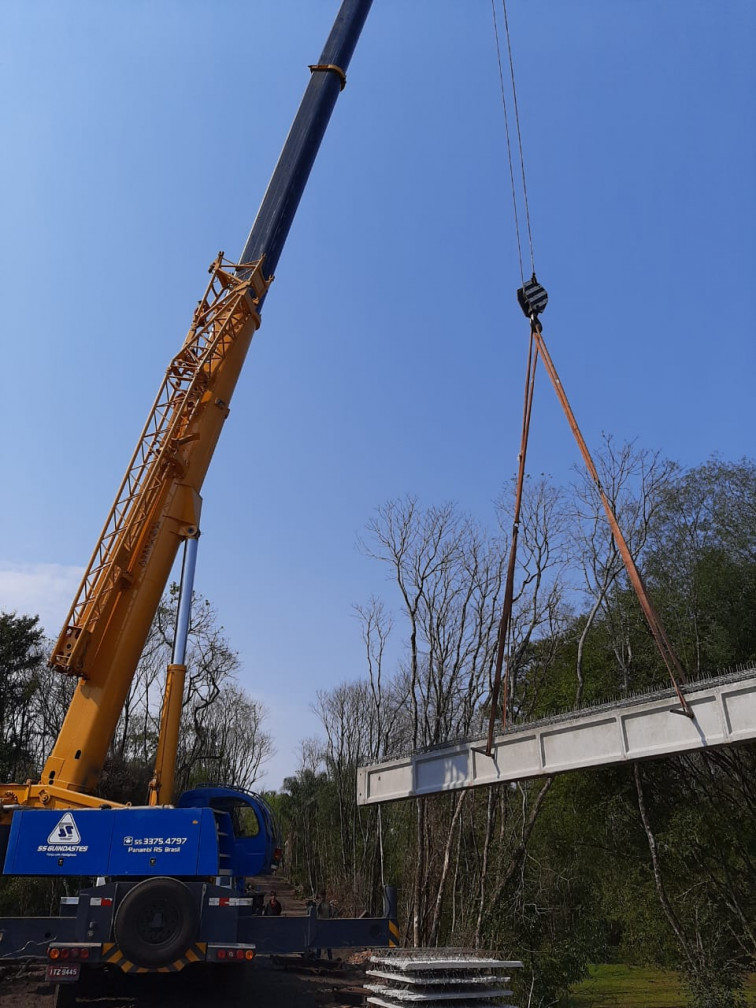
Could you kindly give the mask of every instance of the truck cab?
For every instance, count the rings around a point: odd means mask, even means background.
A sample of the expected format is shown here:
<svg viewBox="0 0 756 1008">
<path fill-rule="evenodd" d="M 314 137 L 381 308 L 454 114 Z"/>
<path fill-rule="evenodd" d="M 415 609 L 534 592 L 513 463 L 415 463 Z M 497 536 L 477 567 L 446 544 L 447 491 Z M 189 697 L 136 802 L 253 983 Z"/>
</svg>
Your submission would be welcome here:
<svg viewBox="0 0 756 1008">
<path fill-rule="evenodd" d="M 281 842 L 280 833 L 272 811 L 266 802 L 257 794 L 245 789 L 214 785 L 206 785 L 184 792 L 177 802 L 179 808 L 209 807 L 213 810 L 218 828 L 221 874 L 231 874 L 237 881 L 237 887 L 243 887 L 243 877 L 270 874 L 276 870 L 281 858 Z"/>
</svg>

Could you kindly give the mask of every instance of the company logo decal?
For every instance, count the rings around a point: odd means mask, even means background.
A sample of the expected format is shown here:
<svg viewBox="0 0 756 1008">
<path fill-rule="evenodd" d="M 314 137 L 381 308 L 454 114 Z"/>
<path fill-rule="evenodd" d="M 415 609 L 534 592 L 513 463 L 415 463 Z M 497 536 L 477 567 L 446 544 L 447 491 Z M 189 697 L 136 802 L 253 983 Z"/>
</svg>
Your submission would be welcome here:
<svg viewBox="0 0 756 1008">
<path fill-rule="evenodd" d="M 37 851 L 53 856 L 70 856 L 88 851 L 88 845 L 82 845 L 82 838 L 72 813 L 66 812 L 60 819 L 47 838 L 47 844 L 38 845 Z"/>
<path fill-rule="evenodd" d="M 81 837 L 75 822 L 71 813 L 65 813 L 51 833 L 48 838 L 48 844 L 64 843 L 67 844 L 81 844 Z"/>
</svg>

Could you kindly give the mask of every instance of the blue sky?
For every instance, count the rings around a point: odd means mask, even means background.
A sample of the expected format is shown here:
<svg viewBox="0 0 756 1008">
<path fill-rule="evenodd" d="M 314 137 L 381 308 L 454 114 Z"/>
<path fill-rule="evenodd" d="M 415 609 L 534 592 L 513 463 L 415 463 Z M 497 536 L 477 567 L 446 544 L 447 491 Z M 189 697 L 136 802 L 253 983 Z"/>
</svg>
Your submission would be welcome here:
<svg viewBox="0 0 756 1008">
<path fill-rule="evenodd" d="M 390 591 L 381 568 L 359 554 L 354 542 L 376 507 L 398 494 L 415 493 L 426 505 L 451 500 L 491 524 L 492 502 L 515 469 L 527 327 L 514 298 L 519 283 L 490 0 L 375 0 L 279 267 L 206 484 L 197 588 L 214 602 L 242 664 L 242 681 L 267 704 L 278 753 L 265 782 L 273 787 L 297 767 L 297 741 L 319 730 L 309 708 L 316 691 L 362 675 L 365 664 L 353 604 Z M 339 3 L 334 0 L 135 0 L 121 4 L 86 0 L 5 1 L 0 6 L 0 221 L 0 279 L 3 309 L 3 489 L 0 499 L 0 608 L 40 612 L 50 633 L 57 633 L 169 359 L 180 344 L 218 248 L 237 256 Z M 750 0 L 508 0 L 538 273 L 551 295 L 544 322 L 547 341 L 590 445 L 606 431 L 692 466 L 716 451 L 728 459 L 754 454 L 754 234 L 756 7 Z M 532 469 L 566 481 L 578 456 L 550 389 L 540 381 L 529 457 Z"/>
</svg>

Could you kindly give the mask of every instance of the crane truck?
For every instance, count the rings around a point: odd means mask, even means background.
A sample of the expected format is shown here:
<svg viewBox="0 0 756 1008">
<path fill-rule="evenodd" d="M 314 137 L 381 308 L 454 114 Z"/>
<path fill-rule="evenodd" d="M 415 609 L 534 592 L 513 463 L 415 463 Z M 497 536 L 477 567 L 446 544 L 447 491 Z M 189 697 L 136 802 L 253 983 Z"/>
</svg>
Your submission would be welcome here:
<svg viewBox="0 0 756 1008">
<path fill-rule="evenodd" d="M 0 784 L 0 855 L 5 876 L 64 876 L 93 880 L 75 895 L 62 898 L 57 916 L 0 919 L 0 960 L 45 960 L 49 977 L 63 984 L 106 964 L 126 972 L 175 972 L 190 963 L 239 964 L 259 954 L 300 952 L 323 947 L 386 946 L 396 942 L 395 895 L 385 893 L 384 916 L 352 920 L 261 916 L 253 898 L 244 894 L 243 878 L 273 871 L 281 848 L 274 817 L 263 799 L 245 790 L 224 786 L 194 788 L 174 800 L 173 791 L 195 561 L 200 528 L 201 488 L 240 372 L 295 213 L 372 0 L 343 0 L 319 62 L 310 67 L 310 80 L 239 261 L 228 261 L 221 252 L 210 267 L 210 278 L 180 350 L 171 361 L 49 663 L 78 681 L 63 724 L 37 782 Z M 184 551 L 173 655 L 166 677 L 154 774 L 144 807 L 120 806 L 99 793 L 100 775 L 154 615 L 181 546 Z"/>
</svg>

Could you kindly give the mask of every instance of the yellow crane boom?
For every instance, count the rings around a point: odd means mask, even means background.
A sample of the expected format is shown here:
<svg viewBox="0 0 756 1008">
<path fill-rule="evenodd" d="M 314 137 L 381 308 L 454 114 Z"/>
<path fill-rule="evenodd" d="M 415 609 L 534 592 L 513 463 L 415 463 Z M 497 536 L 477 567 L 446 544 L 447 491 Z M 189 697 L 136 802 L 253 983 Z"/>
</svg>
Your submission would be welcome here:
<svg viewBox="0 0 756 1008">
<path fill-rule="evenodd" d="M 92 796 L 158 604 L 182 541 L 198 533 L 201 502 L 200 491 L 251 340 L 260 323 L 258 308 L 272 278 L 264 277 L 263 260 L 239 265 L 227 262 L 220 253 L 210 268 L 211 277 L 183 345 L 170 364 L 50 660 L 51 666 L 80 678 L 63 725 L 37 785 L 12 786 L 18 804 L 68 807 L 99 805 L 103 799 Z"/>
</svg>

